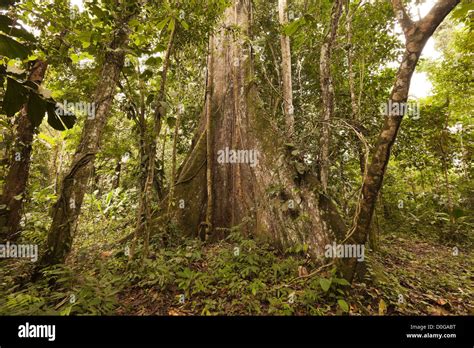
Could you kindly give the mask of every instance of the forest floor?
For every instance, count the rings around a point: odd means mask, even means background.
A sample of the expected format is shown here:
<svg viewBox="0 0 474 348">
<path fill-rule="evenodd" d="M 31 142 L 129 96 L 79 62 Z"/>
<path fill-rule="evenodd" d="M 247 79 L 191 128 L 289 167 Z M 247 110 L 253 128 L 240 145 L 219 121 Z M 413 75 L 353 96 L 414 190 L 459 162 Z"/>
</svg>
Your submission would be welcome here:
<svg viewBox="0 0 474 348">
<path fill-rule="evenodd" d="M 111 246 L 109 236 L 104 235 L 103 243 L 95 237 L 87 237 L 76 246 L 66 265 L 60 265 L 44 270 L 42 278 L 38 282 L 30 283 L 31 262 L 27 260 L 3 260 L 0 269 L 0 314 L 17 315 L 219 315 L 474 315 L 474 254 L 471 249 L 461 250 L 413 235 L 398 232 L 381 236 L 377 252 L 366 248 L 365 258 L 357 278 L 352 285 L 338 277 L 334 266 L 327 258 L 324 265 L 306 256 L 304 247 L 280 252 L 267 245 L 243 238 L 236 232 L 220 243 L 209 244 L 193 239 L 175 240 L 166 247 L 160 247 L 159 236 L 152 240 L 150 257 L 143 261 L 138 248 L 136 258 L 130 264 L 123 245 Z"/>
<path fill-rule="evenodd" d="M 125 288 L 119 295 L 120 306 L 116 313 L 123 315 L 246 315 L 250 314 L 303 315 L 311 314 L 322 315 L 344 314 L 363 315 L 474 315 L 474 296 L 473 279 L 474 259 L 472 251 L 460 250 L 410 236 L 389 235 L 382 238 L 378 252 L 369 252 L 363 272 L 350 289 L 327 269 L 312 276 L 298 278 L 298 266 L 311 267 L 303 259 L 293 256 L 274 256 L 272 265 L 259 264 L 264 260 L 256 257 L 253 263 L 245 258 L 250 254 L 241 253 L 239 262 L 243 267 L 233 265 L 223 272 L 215 267 L 223 266 L 216 259 L 224 255 L 228 256 L 237 249 L 232 244 L 222 243 L 215 245 L 205 246 L 195 262 L 191 262 L 188 276 L 181 274 L 186 285 L 167 287 L 166 292 L 156 287 L 137 286 Z M 266 266 L 273 270 L 284 269 L 279 280 L 261 269 L 256 271 L 254 275 L 245 273 L 248 264 L 258 266 Z M 217 284 L 208 277 L 220 273 L 225 278 L 226 271 L 233 281 Z M 330 289 L 325 292 L 324 279 L 331 281 Z M 264 258 L 273 251 L 256 252 Z M 234 273 L 241 270 L 241 277 Z M 286 266 L 295 267 L 287 270 Z"/>
</svg>

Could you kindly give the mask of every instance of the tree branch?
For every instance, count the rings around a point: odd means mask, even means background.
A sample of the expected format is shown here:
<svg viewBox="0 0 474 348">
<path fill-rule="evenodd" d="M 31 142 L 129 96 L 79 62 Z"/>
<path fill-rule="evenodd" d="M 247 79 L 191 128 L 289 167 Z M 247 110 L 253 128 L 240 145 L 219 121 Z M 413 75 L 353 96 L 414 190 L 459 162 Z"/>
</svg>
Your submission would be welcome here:
<svg viewBox="0 0 474 348">
<path fill-rule="evenodd" d="M 391 0 L 392 6 L 393 8 L 399 23 L 400 23 L 404 32 L 405 36 L 407 36 L 409 31 L 413 27 L 414 23 L 410 17 L 404 6 L 402 2 L 402 0 Z"/>
<path fill-rule="evenodd" d="M 430 37 L 436 29 L 445 18 L 454 8 L 461 0 L 438 0 L 437 2 L 426 16 L 417 23 L 422 31 L 426 37 Z"/>
</svg>

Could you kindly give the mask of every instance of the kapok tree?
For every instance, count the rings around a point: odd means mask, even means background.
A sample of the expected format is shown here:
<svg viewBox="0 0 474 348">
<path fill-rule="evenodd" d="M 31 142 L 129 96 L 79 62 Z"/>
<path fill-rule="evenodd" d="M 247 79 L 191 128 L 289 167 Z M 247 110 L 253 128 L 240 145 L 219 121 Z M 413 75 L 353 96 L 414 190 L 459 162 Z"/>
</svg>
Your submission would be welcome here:
<svg viewBox="0 0 474 348">
<path fill-rule="evenodd" d="M 210 240 L 217 240 L 227 236 L 233 229 L 239 229 L 242 234 L 267 240 L 283 248 L 299 245 L 306 245 L 310 254 L 314 256 L 322 256 L 324 248 L 346 229 L 331 201 L 320 193 L 319 180 L 308 170 L 302 170 L 304 164 L 291 154 L 292 149 L 266 115 L 259 102 L 254 76 L 251 47 L 248 43 L 252 24 L 251 0 L 234 0 L 226 10 L 219 26 L 210 39 L 207 74 L 206 101 L 198 129 L 193 142 L 193 148 L 181 167 L 175 187 L 175 221 L 185 233 Z"/>
</svg>

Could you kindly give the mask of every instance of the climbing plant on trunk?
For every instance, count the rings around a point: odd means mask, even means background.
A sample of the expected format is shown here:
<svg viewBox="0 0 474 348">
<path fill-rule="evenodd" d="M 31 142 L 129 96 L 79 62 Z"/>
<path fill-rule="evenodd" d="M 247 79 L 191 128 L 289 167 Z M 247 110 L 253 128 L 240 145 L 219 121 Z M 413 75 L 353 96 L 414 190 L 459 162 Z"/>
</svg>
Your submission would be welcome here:
<svg viewBox="0 0 474 348">
<path fill-rule="evenodd" d="M 64 261 L 71 248 L 76 225 L 81 209 L 89 178 L 92 172 L 95 157 L 100 147 L 103 132 L 116 91 L 118 81 L 125 59 L 125 51 L 129 36 L 128 22 L 137 15 L 138 6 L 134 6 L 134 12 L 123 14 L 116 24 L 112 39 L 107 48 L 97 87 L 93 99 L 95 110 L 94 117 L 88 117 L 85 121 L 80 141 L 72 162 L 63 179 L 58 199 L 53 208 L 52 213 L 53 220 L 47 237 L 47 250 L 40 260 L 39 267 L 65 262 Z"/>
<path fill-rule="evenodd" d="M 30 167 L 32 145 L 35 129 L 36 128 L 28 116 L 28 113 L 34 110 L 27 110 L 35 106 L 25 103 L 20 111 L 16 121 L 16 134 L 17 138 L 14 147 L 13 159 L 4 183 L 3 192 L 0 201 L 0 230 L 1 240 L 15 240 L 18 236 L 17 232 L 21 218 L 22 203 L 25 197 Z M 36 84 L 40 85 L 44 78 L 48 65 L 46 61 L 38 60 L 33 64 L 28 80 Z"/>
</svg>

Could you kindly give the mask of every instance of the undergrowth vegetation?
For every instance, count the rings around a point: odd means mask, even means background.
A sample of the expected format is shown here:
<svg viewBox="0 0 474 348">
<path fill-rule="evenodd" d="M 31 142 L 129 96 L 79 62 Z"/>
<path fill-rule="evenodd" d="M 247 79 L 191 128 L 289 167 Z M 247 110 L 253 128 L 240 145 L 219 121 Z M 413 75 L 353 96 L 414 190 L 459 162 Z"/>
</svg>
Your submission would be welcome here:
<svg viewBox="0 0 474 348">
<path fill-rule="evenodd" d="M 382 248 L 376 252 L 368 250 L 363 267 L 351 289 L 348 282 L 339 276 L 332 262 L 323 264 L 308 257 L 302 247 L 297 253 L 294 249 L 282 252 L 260 242 L 243 238 L 237 230 L 220 243 L 208 244 L 198 240 L 178 239 L 165 246 L 155 238 L 148 258 L 143 260 L 140 249 L 133 261 L 129 262 L 127 242 L 117 244 L 110 243 L 114 230 L 109 227 L 114 223 L 103 217 L 97 224 L 108 224 L 101 236 L 84 233 L 76 242 L 76 252 L 70 256 L 68 264 L 45 269 L 42 278 L 36 283 L 27 282 L 32 270 L 31 263 L 15 260 L 2 260 L 0 290 L 0 312 L 15 315 L 194 315 L 321 315 L 415 314 L 422 312 L 429 314 L 472 313 L 473 293 L 472 281 L 473 257 L 470 249 L 457 250 L 440 244 L 435 240 L 427 241 L 400 231 L 382 236 Z M 458 284 L 465 284 L 462 290 Z"/>
</svg>

